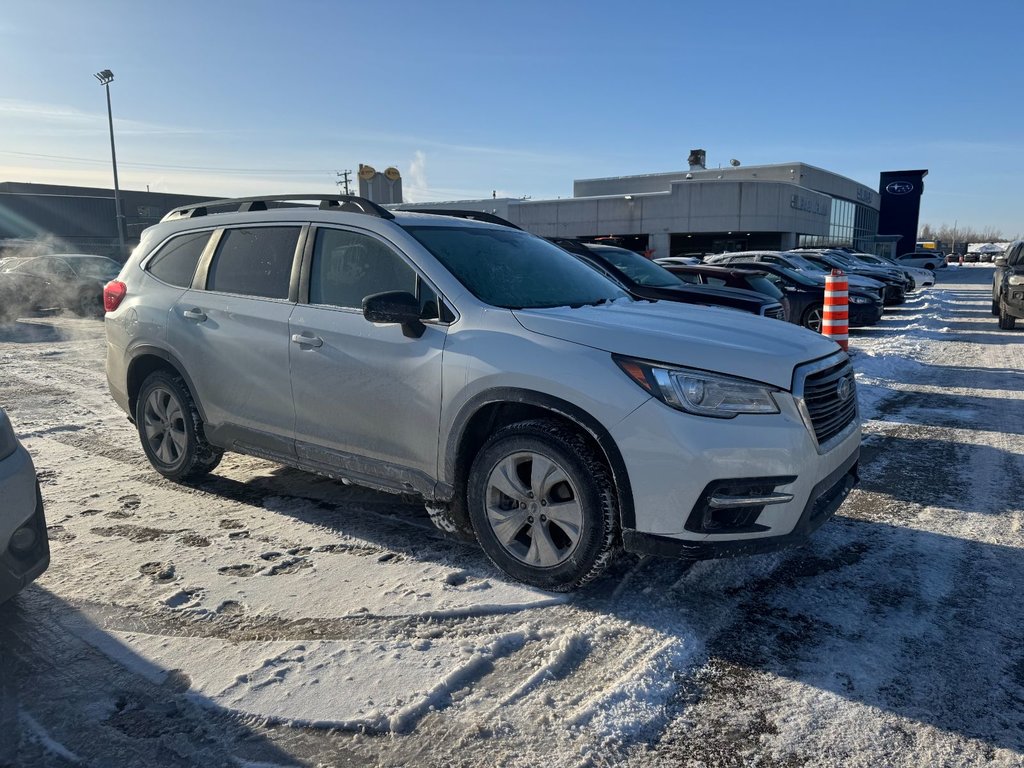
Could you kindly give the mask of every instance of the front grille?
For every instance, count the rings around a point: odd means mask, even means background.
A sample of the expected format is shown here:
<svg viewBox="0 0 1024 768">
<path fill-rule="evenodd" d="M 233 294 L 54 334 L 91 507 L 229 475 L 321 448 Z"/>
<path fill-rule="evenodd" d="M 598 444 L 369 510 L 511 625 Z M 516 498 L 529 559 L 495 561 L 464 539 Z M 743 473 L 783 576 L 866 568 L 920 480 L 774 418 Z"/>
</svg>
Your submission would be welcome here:
<svg viewBox="0 0 1024 768">
<path fill-rule="evenodd" d="M 857 401 L 853 367 L 845 356 L 833 364 L 823 368 L 812 369 L 804 376 L 801 397 L 819 446 L 823 445 L 844 430 L 857 417 Z M 847 395 L 841 398 L 841 393 Z"/>
<path fill-rule="evenodd" d="M 774 305 L 765 309 L 764 316 L 769 318 L 783 320 L 785 319 L 785 312 L 782 305 Z"/>
</svg>

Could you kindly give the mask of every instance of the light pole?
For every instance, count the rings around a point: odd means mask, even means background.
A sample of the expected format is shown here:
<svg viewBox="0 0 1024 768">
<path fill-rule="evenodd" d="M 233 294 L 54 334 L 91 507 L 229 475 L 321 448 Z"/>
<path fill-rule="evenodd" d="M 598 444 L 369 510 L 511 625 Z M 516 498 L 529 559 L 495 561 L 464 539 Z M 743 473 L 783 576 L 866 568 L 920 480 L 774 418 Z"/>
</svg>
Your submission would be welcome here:
<svg viewBox="0 0 1024 768">
<path fill-rule="evenodd" d="M 116 223 L 118 234 L 120 259 L 124 260 L 127 256 L 125 243 L 124 222 L 120 197 L 117 169 L 109 85 L 115 78 L 111 70 L 106 69 L 93 76 L 105 87 L 106 93 L 113 172 L 115 203 Z"/>
</svg>

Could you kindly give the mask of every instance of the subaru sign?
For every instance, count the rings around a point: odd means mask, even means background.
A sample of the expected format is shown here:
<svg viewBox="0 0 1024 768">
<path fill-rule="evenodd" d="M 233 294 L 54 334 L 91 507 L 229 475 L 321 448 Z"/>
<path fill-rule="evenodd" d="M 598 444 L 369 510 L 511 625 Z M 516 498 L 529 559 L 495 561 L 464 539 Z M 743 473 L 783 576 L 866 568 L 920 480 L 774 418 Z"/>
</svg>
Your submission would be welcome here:
<svg viewBox="0 0 1024 768">
<path fill-rule="evenodd" d="M 911 182 L 903 181 L 893 181 L 886 186 L 885 189 L 888 193 L 895 195 L 902 195 L 910 193 L 914 190 L 914 186 Z"/>
</svg>

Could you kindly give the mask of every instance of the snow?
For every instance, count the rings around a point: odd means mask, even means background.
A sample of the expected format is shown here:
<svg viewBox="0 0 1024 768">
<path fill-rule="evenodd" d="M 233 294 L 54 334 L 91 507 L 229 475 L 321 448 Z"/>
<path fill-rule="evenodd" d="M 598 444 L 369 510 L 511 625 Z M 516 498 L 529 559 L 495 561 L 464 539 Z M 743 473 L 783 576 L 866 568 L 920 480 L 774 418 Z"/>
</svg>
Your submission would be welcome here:
<svg viewBox="0 0 1024 768">
<path fill-rule="evenodd" d="M 0 614 L 0 641 L 23 649 L 15 657 L 0 656 L 0 693 L 4 693 L 4 663 L 21 658 L 30 670 L 17 693 L 20 764 L 135 764 L 131 755 L 162 749 L 152 764 L 303 764 L 575 766 L 580 765 L 1024 765 L 1024 612 L 1017 593 L 1024 580 L 1024 394 L 1020 337 L 998 330 L 987 306 L 986 265 L 943 270 L 935 287 L 919 292 L 872 328 L 851 330 L 850 346 L 865 434 L 861 487 L 803 549 L 750 558 L 687 564 L 655 558 L 621 558 L 607 576 L 577 595 L 555 595 L 513 583 L 496 571 L 477 548 L 440 535 L 415 500 L 380 494 L 242 456 L 228 455 L 210 479 L 189 487 L 164 481 L 149 468 L 132 427 L 105 392 L 101 323 L 62 317 L 26 319 L 0 330 L 0 400 L 36 462 L 48 517 L 53 563 L 38 583 Z M 183 724 L 148 742 L 150 729 Z M 149 718 L 134 714 L 168 709 L 178 714 Z"/>
</svg>

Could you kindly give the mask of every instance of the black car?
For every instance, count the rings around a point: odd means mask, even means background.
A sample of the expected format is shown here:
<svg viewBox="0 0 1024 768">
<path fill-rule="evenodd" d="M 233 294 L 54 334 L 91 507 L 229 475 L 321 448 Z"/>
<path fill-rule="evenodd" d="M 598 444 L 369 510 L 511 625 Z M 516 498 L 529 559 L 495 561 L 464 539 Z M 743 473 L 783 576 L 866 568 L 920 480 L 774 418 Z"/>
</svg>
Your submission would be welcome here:
<svg viewBox="0 0 1024 768">
<path fill-rule="evenodd" d="M 103 312 L 102 290 L 105 284 L 118 275 L 121 265 L 106 257 L 81 254 L 51 254 L 16 261 L 0 267 L 0 315 L 9 318 L 21 312 L 42 309 L 68 309 L 82 316 L 100 316 Z"/>
<path fill-rule="evenodd" d="M 819 252 L 798 250 L 796 253 L 826 269 L 835 269 L 869 278 L 885 284 L 883 298 L 885 306 L 901 304 L 905 302 L 909 283 L 905 278 L 893 276 L 880 269 L 858 266 L 854 261 L 842 256 Z"/>
<path fill-rule="evenodd" d="M 1017 319 L 1024 319 L 1024 241 L 1018 240 L 1007 247 L 1004 255 L 996 255 L 993 275 L 992 313 L 999 317 L 999 328 L 1006 330 L 1014 329 Z"/>
<path fill-rule="evenodd" d="M 780 302 L 786 311 L 786 319 L 790 319 L 788 300 L 784 292 L 767 278 L 767 273 L 753 271 L 749 269 L 738 269 L 726 266 L 670 264 L 661 263 L 661 266 L 687 284 L 752 290 Z"/>
<path fill-rule="evenodd" d="M 784 292 L 789 302 L 790 321 L 815 331 L 820 331 L 823 311 L 825 289 L 822 283 L 796 270 L 776 264 L 750 261 L 730 263 L 730 268 L 744 268 L 763 274 Z M 864 327 L 876 324 L 882 316 L 884 306 L 875 293 L 851 287 L 848 291 L 848 327 Z"/>
<path fill-rule="evenodd" d="M 691 304 L 735 309 L 777 319 L 785 319 L 785 309 L 778 300 L 750 290 L 720 287 L 688 285 L 664 268 L 639 254 L 620 247 L 588 243 L 566 238 L 549 238 L 550 241 L 581 258 L 618 283 L 634 297 L 651 300 L 665 300 Z"/>
</svg>

